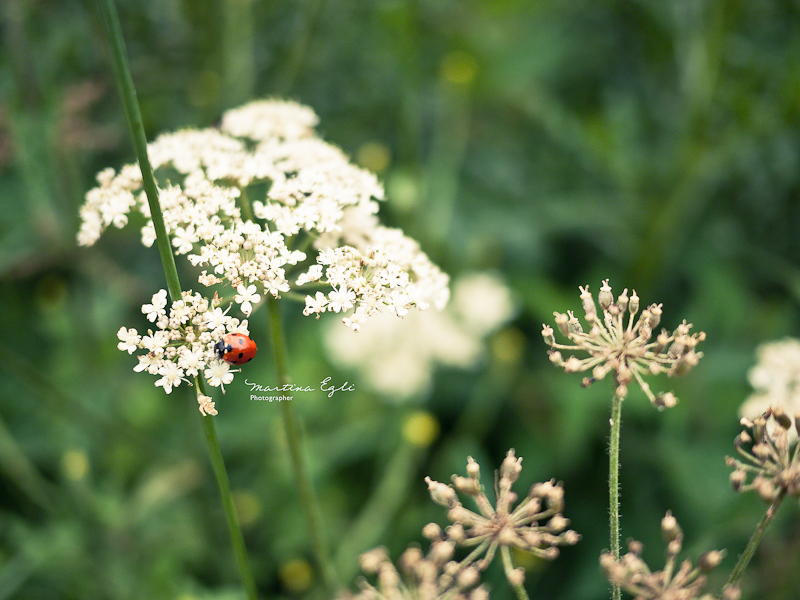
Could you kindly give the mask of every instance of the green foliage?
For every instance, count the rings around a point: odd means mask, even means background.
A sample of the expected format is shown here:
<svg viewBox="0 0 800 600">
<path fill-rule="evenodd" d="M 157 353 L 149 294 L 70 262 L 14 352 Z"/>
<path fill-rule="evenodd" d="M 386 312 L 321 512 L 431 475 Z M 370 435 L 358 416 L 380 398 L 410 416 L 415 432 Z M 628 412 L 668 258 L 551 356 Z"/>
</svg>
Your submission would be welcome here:
<svg viewBox="0 0 800 600">
<path fill-rule="evenodd" d="M 530 562 L 527 585 L 531 598 L 590 600 L 608 597 L 597 559 L 607 544 L 607 444 L 610 391 L 606 381 L 585 389 L 549 364 L 539 330 L 555 310 L 580 309 L 577 286 L 610 278 L 614 289 L 635 288 L 644 303 L 664 303 L 663 325 L 672 328 L 685 318 L 708 334 L 701 363 L 686 379 L 666 382 L 682 401 L 675 409 L 658 414 L 635 388 L 623 405 L 621 535 L 641 540 L 659 565 L 658 521 L 671 508 L 685 530 L 687 554 L 727 547 L 717 590 L 764 510 L 758 499 L 729 493 L 724 456 L 732 452 L 738 407 L 750 392 L 745 377 L 759 342 L 800 335 L 800 133 L 798 6 L 788 2 L 683 2 L 304 1 L 187 0 L 118 3 L 149 139 L 162 131 L 213 124 L 224 110 L 260 96 L 282 95 L 303 102 L 318 111 L 321 134 L 382 176 L 390 198 L 381 208 L 384 220 L 407 231 L 450 275 L 495 268 L 507 278 L 523 309 L 508 331 L 523 341 L 516 355 L 494 351 L 481 370 L 438 372 L 432 393 L 412 406 L 396 406 L 368 392 L 354 373 L 337 371 L 323 350 L 323 323 L 302 316 L 297 303 L 283 306 L 293 381 L 356 380 L 356 393 L 295 397 L 306 430 L 309 457 L 335 562 L 352 582 L 359 552 L 384 543 L 396 558 L 427 521 L 445 522 L 425 493 L 424 475 L 443 481 L 463 471 L 468 453 L 484 465 L 498 464 L 510 446 L 524 459 L 523 479 L 564 481 L 567 515 L 584 539 L 553 563 Z M 191 390 L 181 387 L 169 396 L 132 368 L 136 359 L 116 349 L 118 327 L 148 327 L 139 307 L 165 282 L 156 251 L 142 249 L 135 227 L 108 232 L 94 248 L 76 248 L 77 210 L 100 169 L 134 161 L 93 2 L 15 0 L 2 7 L 4 49 L 0 65 L 0 507 L 0 598 L 239 598 L 236 569 Z M 262 597 L 296 597 L 290 559 L 311 560 L 276 403 L 249 402 L 249 387 L 240 376 L 217 401 L 216 425 Z M 744 580 L 744 597 L 777 600 L 797 597 L 798 507 L 787 501 Z M 243 374 L 251 381 L 275 385 L 266 314 L 259 309 L 250 320 L 261 353 Z M 402 422 L 419 407 L 435 415 L 442 433 L 430 448 L 412 448 L 401 434 Z M 359 526 L 362 511 L 378 488 L 392 501 Z M 499 568 L 488 572 L 494 598 L 511 598 Z"/>
</svg>

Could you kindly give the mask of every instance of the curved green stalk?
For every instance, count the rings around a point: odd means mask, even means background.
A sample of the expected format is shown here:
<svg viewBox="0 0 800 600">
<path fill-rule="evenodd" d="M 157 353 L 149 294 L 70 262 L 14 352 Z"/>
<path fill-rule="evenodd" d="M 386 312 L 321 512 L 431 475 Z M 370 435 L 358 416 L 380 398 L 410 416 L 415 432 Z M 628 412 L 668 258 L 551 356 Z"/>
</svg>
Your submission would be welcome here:
<svg viewBox="0 0 800 600">
<path fill-rule="evenodd" d="M 501 548 L 501 555 L 505 573 L 508 580 L 512 586 L 517 596 L 518 600 L 529 600 L 529 597 L 522 583 L 516 584 L 511 584 L 511 573 L 515 568 L 512 560 L 509 546 L 503 545 Z"/>
<path fill-rule="evenodd" d="M 209 452 L 212 465 L 220 494 L 237 565 L 241 579 L 246 591 L 248 599 L 255 600 L 257 596 L 256 587 L 240 524 L 233 500 L 227 473 L 216 433 L 214 418 L 200 414 L 200 418 Z M 195 381 L 198 391 L 204 395 L 208 395 L 205 387 L 205 383 L 202 377 L 196 377 Z"/>
<path fill-rule="evenodd" d="M 291 401 L 280 402 L 292 466 L 298 488 L 302 508 L 308 527 L 312 548 L 326 590 L 331 597 L 339 586 L 329 555 L 323 532 L 319 506 L 316 499 L 303 452 L 302 430 Z M 288 354 L 281 321 L 279 301 L 270 294 L 267 294 L 267 304 L 273 351 L 279 385 L 283 386 L 291 383 L 288 367 Z"/>
<path fill-rule="evenodd" d="M 167 282 L 170 298 L 174 301 L 181 299 L 182 292 L 169 238 L 165 227 L 158 196 L 158 192 L 152 168 L 147 153 L 147 144 L 136 94 L 126 56 L 123 37 L 113 0 L 97 0 L 112 53 L 114 71 L 143 179 L 143 187 L 147 196 L 152 220 L 156 234 L 157 244 Z M 224 510 L 240 576 L 249 600 L 257 600 L 256 588 L 230 490 L 227 474 L 215 430 L 214 420 L 203 416 L 201 420 Z M 195 381 L 200 392 L 205 393 L 204 381 L 199 376 Z"/>
<path fill-rule="evenodd" d="M 158 197 L 158 191 L 153 172 L 147 153 L 147 143 L 136 93 L 127 59 L 120 23 L 113 0 L 97 0 L 112 53 L 112 63 L 119 92 L 121 96 L 135 151 L 142 175 L 143 187 L 146 194 L 156 235 L 156 242 L 165 273 L 169 295 L 173 301 L 181 300 L 181 288 L 168 235 L 166 231 Z"/>
<path fill-rule="evenodd" d="M 612 399 L 612 406 L 609 451 L 609 503 L 610 525 L 610 537 L 611 551 L 614 557 L 618 561 L 620 557 L 619 496 L 619 458 L 621 423 L 621 408 L 623 399 L 615 392 Z M 617 584 L 612 584 L 612 599 L 617 600 L 621 599 L 621 589 Z"/>
<path fill-rule="evenodd" d="M 782 488 L 778 495 L 769 507 L 760 521 L 755 530 L 745 549 L 740 557 L 722 591 L 724 591 L 734 586 L 754 555 L 757 548 L 765 531 L 783 500 L 786 494 L 786 490 Z"/>
</svg>

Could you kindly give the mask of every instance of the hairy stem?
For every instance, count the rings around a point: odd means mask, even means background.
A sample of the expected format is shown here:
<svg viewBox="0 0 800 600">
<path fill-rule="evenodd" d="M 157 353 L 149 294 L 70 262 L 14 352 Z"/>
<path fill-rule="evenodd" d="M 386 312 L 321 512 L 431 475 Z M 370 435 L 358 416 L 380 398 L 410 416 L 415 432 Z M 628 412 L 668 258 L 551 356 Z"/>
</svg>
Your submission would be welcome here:
<svg viewBox="0 0 800 600">
<path fill-rule="evenodd" d="M 182 299 L 182 291 L 169 238 L 167 234 L 159 201 L 157 185 L 147 153 L 147 143 L 136 93 L 127 59 L 120 23 L 113 0 L 97 0 L 111 49 L 115 78 L 123 103 L 135 151 L 142 175 L 144 190 L 147 196 L 159 251 L 170 297 L 174 301 Z M 234 506 L 226 471 L 212 418 L 202 416 L 201 420 L 219 489 L 237 564 L 242 582 L 249 600 L 257 600 L 256 588 L 242 534 Z M 195 381 L 199 391 L 205 394 L 204 381 L 198 377 Z"/>
<path fill-rule="evenodd" d="M 784 498 L 786 493 L 786 489 L 781 489 L 778 495 L 769 507 L 758 524 L 746 547 L 740 557 L 722 591 L 724 591 L 734 586 L 754 555 L 766 529 Z"/>
<path fill-rule="evenodd" d="M 323 531 L 320 510 L 314 493 L 303 450 L 302 430 L 293 406 L 293 401 L 280 402 L 292 467 L 298 488 L 301 506 L 305 516 L 315 559 L 328 595 L 332 596 L 339 587 L 336 574 L 330 559 Z M 291 383 L 288 366 L 288 354 L 281 320 L 279 301 L 271 295 L 267 295 L 267 304 L 274 357 L 279 385 L 283 386 Z"/>
<path fill-rule="evenodd" d="M 612 399 L 612 404 L 609 452 L 609 503 L 610 525 L 610 549 L 614 557 L 618 561 L 620 557 L 619 495 L 619 460 L 622 398 L 615 392 Z M 621 589 L 617 584 L 612 584 L 612 600 L 621 600 Z"/>
<path fill-rule="evenodd" d="M 212 465 L 220 494 L 239 573 L 249 599 L 255 600 L 257 596 L 256 587 L 237 513 L 234 504 L 227 473 L 215 429 L 214 418 L 201 415 L 201 422 L 209 452 Z M 200 393 L 207 395 L 204 380 L 200 377 L 196 377 L 195 382 Z"/>
</svg>

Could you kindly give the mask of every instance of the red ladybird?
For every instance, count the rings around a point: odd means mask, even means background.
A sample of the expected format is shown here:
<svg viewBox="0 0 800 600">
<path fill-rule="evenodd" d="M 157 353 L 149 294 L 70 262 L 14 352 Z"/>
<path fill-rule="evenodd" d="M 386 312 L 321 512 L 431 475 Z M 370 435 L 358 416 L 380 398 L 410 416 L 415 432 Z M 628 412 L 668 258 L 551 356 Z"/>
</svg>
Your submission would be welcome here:
<svg viewBox="0 0 800 600">
<path fill-rule="evenodd" d="M 216 344 L 214 348 L 219 358 L 233 365 L 241 365 L 246 363 L 253 359 L 257 351 L 257 347 L 254 341 L 246 335 L 239 333 L 228 333 Z"/>
</svg>

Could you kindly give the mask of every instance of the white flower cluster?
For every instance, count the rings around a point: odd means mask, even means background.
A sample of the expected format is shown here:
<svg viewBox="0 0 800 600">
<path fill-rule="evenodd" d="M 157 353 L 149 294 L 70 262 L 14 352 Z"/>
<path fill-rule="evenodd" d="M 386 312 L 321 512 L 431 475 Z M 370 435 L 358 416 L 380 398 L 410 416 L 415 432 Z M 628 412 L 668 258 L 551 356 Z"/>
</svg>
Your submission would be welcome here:
<svg viewBox="0 0 800 600">
<path fill-rule="evenodd" d="M 772 406 L 783 409 L 788 414 L 800 413 L 800 340 L 789 338 L 760 345 L 757 350 L 758 363 L 748 372 L 748 379 L 755 391 L 742 406 L 740 410 L 741 416 L 754 420 Z"/>
<path fill-rule="evenodd" d="M 229 316 L 219 308 L 220 300 L 215 298 L 210 301 L 198 293 L 184 292 L 182 299 L 174 302 L 167 309 L 168 301 L 166 290 L 161 290 L 152 297 L 152 303 L 143 305 L 142 310 L 148 320 L 155 324 L 156 331 L 148 330 L 146 335 L 140 335 L 137 330 L 121 327 L 117 334 L 119 339 L 118 348 L 131 354 L 138 350 L 146 350 L 145 354 L 138 355 L 139 364 L 133 368 L 136 372 L 144 371 L 161 377 L 154 383 L 169 393 L 189 377 L 196 377 L 202 374 L 211 386 L 223 388 L 233 380 L 234 374 L 229 364 L 218 358 L 213 346 L 227 333 L 240 333 L 249 335 L 247 322 Z M 198 399 L 202 414 L 217 414 L 210 398 L 198 393 Z"/>
<path fill-rule="evenodd" d="M 485 354 L 485 338 L 511 319 L 517 311 L 511 293 L 499 276 L 491 273 L 474 273 L 459 278 L 454 285 L 453 300 L 444 311 L 411 312 L 402 322 L 387 313 L 373 317 L 357 337 L 339 326 L 328 329 L 325 340 L 329 355 L 334 362 L 346 368 L 358 369 L 366 385 L 390 398 L 400 400 L 424 394 L 430 387 L 436 365 L 466 369 L 474 367 Z"/>
<path fill-rule="evenodd" d="M 221 129 L 185 130 L 159 136 L 147 149 L 158 178 L 165 181 L 159 195 L 166 228 L 178 255 L 185 255 L 194 266 L 205 267 L 198 279 L 204 285 L 227 283 L 239 292 L 235 299 L 247 316 L 261 297 L 259 290 L 277 297 L 294 285 L 322 289 L 306 297 L 305 315 L 354 310 L 343 322 L 356 331 L 365 318 L 386 310 L 402 317 L 412 307 L 423 309 L 432 303 L 441 309 L 448 300 L 448 279 L 402 231 L 380 226 L 376 214 L 384 190 L 375 175 L 350 163 L 341 150 L 322 141 L 313 133 L 317 118 L 311 109 L 292 102 L 270 100 L 254 102 L 224 114 Z M 82 225 L 77 239 L 81 245 L 92 245 L 108 226 L 125 227 L 130 213 L 138 210 L 147 220 L 142 230 L 142 242 L 149 247 L 156 239 L 138 165 L 124 166 L 117 175 L 111 168 L 98 174 L 99 186 L 89 191 L 81 211 Z M 315 260 L 309 254 L 309 249 L 316 250 Z"/>
</svg>

